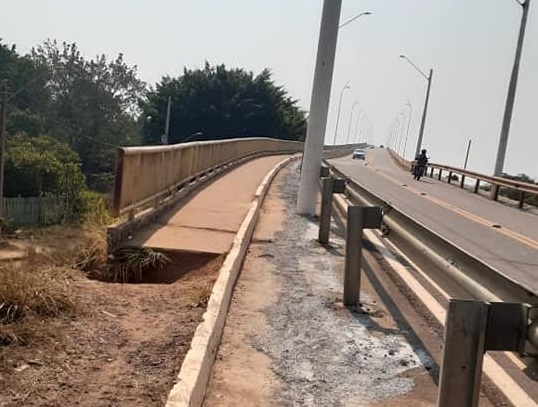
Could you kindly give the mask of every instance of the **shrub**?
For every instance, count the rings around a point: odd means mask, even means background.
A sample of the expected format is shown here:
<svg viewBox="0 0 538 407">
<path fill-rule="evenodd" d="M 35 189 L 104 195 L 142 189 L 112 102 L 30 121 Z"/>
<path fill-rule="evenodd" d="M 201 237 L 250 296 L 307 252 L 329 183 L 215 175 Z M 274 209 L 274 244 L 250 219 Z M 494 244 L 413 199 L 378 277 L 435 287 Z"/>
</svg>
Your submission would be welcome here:
<svg viewBox="0 0 538 407">
<path fill-rule="evenodd" d="M 92 227 L 103 227 L 111 223 L 112 219 L 108 213 L 106 195 L 87 190 L 80 191 L 80 193 L 74 207 L 74 214 L 77 219 L 82 220 L 83 223 Z"/>
</svg>

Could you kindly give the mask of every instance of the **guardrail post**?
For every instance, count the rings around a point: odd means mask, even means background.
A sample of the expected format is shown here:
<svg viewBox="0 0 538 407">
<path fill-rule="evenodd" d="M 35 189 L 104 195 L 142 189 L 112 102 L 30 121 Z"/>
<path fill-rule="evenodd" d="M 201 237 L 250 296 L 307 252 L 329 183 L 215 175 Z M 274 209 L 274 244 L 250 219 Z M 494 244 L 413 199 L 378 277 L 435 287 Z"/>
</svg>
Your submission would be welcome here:
<svg viewBox="0 0 538 407">
<path fill-rule="evenodd" d="M 486 351 L 507 351 L 518 352 L 521 357 L 538 357 L 538 307 L 522 303 L 493 302 L 451 299 L 449 303 L 446 320 L 444 349 L 439 384 L 438 407 L 477 407 L 482 370 L 483 356 Z"/>
<path fill-rule="evenodd" d="M 382 221 L 382 207 L 375 207 L 349 206 L 347 210 L 346 243 L 343 297 L 343 303 L 347 306 L 353 306 L 358 304 L 360 299 L 360 273 L 362 261 L 363 233 L 363 228 L 380 228 Z"/>
<path fill-rule="evenodd" d="M 451 171 L 449 171 L 448 182 L 448 184 L 451 184 L 453 172 Z"/>
<path fill-rule="evenodd" d="M 442 169 L 439 169 L 438 176 L 438 180 L 441 180 L 442 176 Z"/>
<path fill-rule="evenodd" d="M 345 192 L 345 180 L 341 179 L 335 179 L 331 177 L 322 178 L 322 199 L 319 223 L 318 242 L 322 244 L 329 244 L 330 227 L 332 210 L 332 193 L 341 193 Z"/>
<path fill-rule="evenodd" d="M 520 194 L 519 205 L 518 205 L 520 209 L 523 208 L 525 200 L 525 195 L 526 197 L 525 191 L 520 191 Z"/>
<path fill-rule="evenodd" d="M 500 190 L 500 185 L 495 185 L 494 184 L 493 189 L 492 199 L 497 202 L 499 194 Z"/>
<path fill-rule="evenodd" d="M 464 188 L 465 175 L 462 174 L 461 177 L 460 188 Z"/>
<path fill-rule="evenodd" d="M 358 305 L 360 297 L 360 272 L 362 260 L 363 230 L 364 207 L 354 206 L 349 206 L 347 212 L 346 244 L 345 261 L 345 273 L 344 278 L 343 301 L 344 305 Z"/>
<path fill-rule="evenodd" d="M 434 171 L 434 167 L 431 167 L 430 172 L 430 178 L 433 178 Z"/>
<path fill-rule="evenodd" d="M 334 183 L 334 179 L 332 177 L 322 178 L 322 198 L 319 225 L 318 241 L 322 244 L 328 244 L 329 240 L 332 205 L 332 196 Z"/>
<path fill-rule="evenodd" d="M 484 302 L 451 299 L 449 303 L 445 328 L 445 341 L 439 385 L 438 407 L 477 407 L 478 403 L 483 357 L 485 351 L 486 331 L 488 315 L 488 304 Z"/>
<path fill-rule="evenodd" d="M 478 193 L 479 189 L 480 181 L 480 179 L 477 179 L 475 185 L 474 189 L 474 193 Z"/>
</svg>

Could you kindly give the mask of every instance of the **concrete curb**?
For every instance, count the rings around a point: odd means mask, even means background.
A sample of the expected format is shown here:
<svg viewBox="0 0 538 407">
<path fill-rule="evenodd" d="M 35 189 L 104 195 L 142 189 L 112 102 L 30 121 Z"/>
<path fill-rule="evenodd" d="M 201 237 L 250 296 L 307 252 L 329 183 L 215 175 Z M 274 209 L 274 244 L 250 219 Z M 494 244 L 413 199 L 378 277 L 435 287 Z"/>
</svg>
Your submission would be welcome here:
<svg viewBox="0 0 538 407">
<path fill-rule="evenodd" d="M 190 348 L 183 362 L 175 384 L 169 394 L 165 407 L 200 407 L 203 402 L 207 385 L 212 372 L 212 368 L 221 339 L 234 286 L 238 277 L 258 219 L 260 209 L 269 187 L 276 174 L 286 165 L 297 157 L 289 157 L 278 164 L 267 174 L 258 188 L 249 210 L 238 231 L 231 248 L 222 265 L 215 283 L 202 321 L 198 326 L 192 340 Z"/>
<path fill-rule="evenodd" d="M 400 166 L 406 170 L 410 171 L 412 164 L 412 162 L 405 159 L 397 154 L 396 152 L 389 148 L 387 148 L 388 151 L 391 156 Z"/>
</svg>

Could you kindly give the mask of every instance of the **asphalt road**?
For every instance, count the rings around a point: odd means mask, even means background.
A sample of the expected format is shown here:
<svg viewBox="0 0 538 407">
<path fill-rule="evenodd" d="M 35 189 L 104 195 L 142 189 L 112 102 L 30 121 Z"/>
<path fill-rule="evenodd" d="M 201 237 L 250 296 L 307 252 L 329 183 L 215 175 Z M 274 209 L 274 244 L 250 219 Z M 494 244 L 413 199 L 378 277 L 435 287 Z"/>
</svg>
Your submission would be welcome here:
<svg viewBox="0 0 538 407">
<path fill-rule="evenodd" d="M 538 216 L 499 203 L 452 185 L 430 178 L 414 181 L 411 173 L 403 169 L 394 162 L 386 149 L 367 149 L 366 160 L 353 160 L 351 156 L 330 160 L 339 170 L 401 211 L 411 216 L 453 243 L 463 248 L 483 261 L 521 283 L 538 294 Z"/>
</svg>

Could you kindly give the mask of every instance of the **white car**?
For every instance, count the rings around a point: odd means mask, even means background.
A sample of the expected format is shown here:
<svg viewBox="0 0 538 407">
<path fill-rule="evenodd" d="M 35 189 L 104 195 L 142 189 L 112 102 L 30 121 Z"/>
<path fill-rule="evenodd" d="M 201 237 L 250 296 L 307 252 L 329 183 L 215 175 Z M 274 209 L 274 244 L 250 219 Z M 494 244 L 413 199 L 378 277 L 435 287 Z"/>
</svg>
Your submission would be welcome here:
<svg viewBox="0 0 538 407">
<path fill-rule="evenodd" d="M 360 159 L 364 160 L 365 158 L 366 153 L 365 152 L 363 149 L 356 149 L 353 151 L 352 158 L 355 159 Z"/>
</svg>

